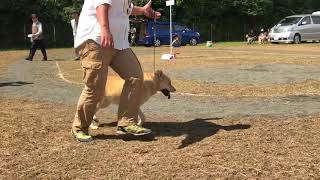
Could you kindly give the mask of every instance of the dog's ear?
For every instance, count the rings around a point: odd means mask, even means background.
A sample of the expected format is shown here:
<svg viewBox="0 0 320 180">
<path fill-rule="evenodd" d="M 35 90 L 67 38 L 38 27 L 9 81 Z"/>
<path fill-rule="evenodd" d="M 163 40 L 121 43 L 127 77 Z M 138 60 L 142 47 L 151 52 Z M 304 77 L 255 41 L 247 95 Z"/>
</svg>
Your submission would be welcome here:
<svg viewBox="0 0 320 180">
<path fill-rule="evenodd" d="M 155 76 L 159 79 L 161 79 L 163 75 L 163 72 L 161 70 L 157 70 L 155 73 Z"/>
</svg>

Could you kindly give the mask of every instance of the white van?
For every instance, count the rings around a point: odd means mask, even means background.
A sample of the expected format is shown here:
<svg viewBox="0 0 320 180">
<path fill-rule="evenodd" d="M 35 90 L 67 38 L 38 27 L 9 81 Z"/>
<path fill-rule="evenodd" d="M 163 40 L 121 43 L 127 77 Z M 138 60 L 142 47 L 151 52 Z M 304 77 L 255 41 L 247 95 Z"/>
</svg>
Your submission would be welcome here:
<svg viewBox="0 0 320 180">
<path fill-rule="evenodd" d="M 269 41 L 273 43 L 299 43 L 305 41 L 319 41 L 320 39 L 320 13 L 319 11 L 311 14 L 306 14 L 289 16 L 283 19 L 276 25 L 272 28 L 269 34 Z"/>
</svg>

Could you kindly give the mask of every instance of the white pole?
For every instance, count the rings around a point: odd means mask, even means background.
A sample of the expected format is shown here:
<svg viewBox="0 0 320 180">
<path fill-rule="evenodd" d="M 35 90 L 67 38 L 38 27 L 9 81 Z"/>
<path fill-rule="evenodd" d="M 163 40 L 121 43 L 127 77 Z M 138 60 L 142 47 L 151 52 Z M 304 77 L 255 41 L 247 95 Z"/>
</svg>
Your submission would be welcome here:
<svg viewBox="0 0 320 180">
<path fill-rule="evenodd" d="M 173 54 L 172 39 L 172 5 L 170 5 L 170 54 Z"/>
<path fill-rule="evenodd" d="M 211 35 L 211 41 L 213 41 L 213 24 L 211 24 L 211 33 L 210 31 Z"/>
<path fill-rule="evenodd" d="M 57 4 L 56 0 L 54 1 L 55 5 L 54 14 L 55 12 L 54 18 L 53 31 L 53 35 L 54 47 L 56 47 L 56 20 L 57 6 L 56 8 Z"/>
<path fill-rule="evenodd" d="M 53 31 L 54 35 L 53 39 L 54 37 L 54 47 L 56 47 L 56 24 L 54 23 Z"/>
<path fill-rule="evenodd" d="M 154 12 L 154 22 L 153 26 L 154 34 L 154 45 L 153 43 L 154 47 L 154 65 L 153 63 L 154 67 L 153 65 L 154 74 L 156 70 L 155 69 L 156 61 L 155 57 L 156 51 L 155 53 L 156 49 L 156 38 L 157 40 L 156 35 L 157 31 L 156 33 L 157 28 L 156 30 L 157 26 L 156 22 L 157 24 L 156 17 L 156 12 Z"/>
<path fill-rule="evenodd" d="M 24 38 L 23 36 L 25 45 L 27 48 L 26 40 L 27 38 L 26 25 L 24 22 Z"/>
<path fill-rule="evenodd" d="M 173 54 L 173 49 L 172 38 L 173 40 L 172 33 L 172 9 L 171 5 L 172 7 L 175 3 L 175 1 L 173 0 L 170 0 L 166 1 L 166 6 L 170 6 L 170 54 L 163 54 L 161 57 L 162 60 L 171 60 L 175 59 L 175 56 Z"/>
</svg>

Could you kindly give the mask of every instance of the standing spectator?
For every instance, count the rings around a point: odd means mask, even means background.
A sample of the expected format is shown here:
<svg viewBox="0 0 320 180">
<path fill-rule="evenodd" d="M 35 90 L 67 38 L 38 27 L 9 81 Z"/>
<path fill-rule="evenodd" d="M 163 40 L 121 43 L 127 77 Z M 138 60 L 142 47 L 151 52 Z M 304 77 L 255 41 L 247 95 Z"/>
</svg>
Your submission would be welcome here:
<svg viewBox="0 0 320 180">
<path fill-rule="evenodd" d="M 43 32 L 42 23 L 38 20 L 38 16 L 35 14 L 31 14 L 31 18 L 33 22 L 32 27 L 32 34 L 31 34 L 27 37 L 30 37 L 31 41 L 31 46 L 29 56 L 26 58 L 24 59 L 27 60 L 32 61 L 36 51 L 38 47 L 40 48 L 43 55 L 43 57 L 42 61 L 47 61 L 47 54 L 46 52 L 44 39 Z"/>
<path fill-rule="evenodd" d="M 173 38 L 172 45 L 174 49 L 173 51 L 174 58 L 177 58 L 177 54 L 180 54 L 179 50 L 178 50 L 181 45 L 181 39 L 182 39 L 180 35 L 176 34 L 173 34 Z"/>
<path fill-rule="evenodd" d="M 72 10 L 72 15 L 71 24 L 73 32 L 73 35 L 74 39 L 75 39 L 77 32 L 78 23 L 79 19 L 80 12 L 75 10 L 73 12 Z M 77 50 L 75 48 L 75 59 L 74 59 L 75 61 L 80 60 L 80 56 Z"/>
<path fill-rule="evenodd" d="M 133 24 L 131 24 L 130 33 L 130 44 L 131 46 L 135 46 L 136 44 L 136 29 Z"/>
</svg>

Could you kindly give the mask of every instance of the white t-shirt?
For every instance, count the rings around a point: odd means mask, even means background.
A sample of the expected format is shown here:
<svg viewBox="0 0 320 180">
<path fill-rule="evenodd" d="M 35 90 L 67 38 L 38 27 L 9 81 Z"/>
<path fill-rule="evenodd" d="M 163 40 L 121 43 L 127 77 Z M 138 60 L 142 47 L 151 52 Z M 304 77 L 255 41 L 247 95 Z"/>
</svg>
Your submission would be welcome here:
<svg viewBox="0 0 320 180">
<path fill-rule="evenodd" d="M 73 32 L 73 36 L 75 37 L 77 33 L 77 24 L 78 24 L 75 19 L 72 19 L 71 22 L 71 24 Z"/>
<path fill-rule="evenodd" d="M 36 37 L 32 38 L 31 37 L 31 42 L 34 40 L 39 40 L 43 39 L 43 34 L 42 23 L 39 21 L 35 22 L 33 22 L 32 27 L 32 34 Z"/>
<path fill-rule="evenodd" d="M 74 45 L 76 47 L 80 46 L 80 45 L 90 38 L 99 44 L 101 43 L 101 31 L 99 23 L 97 19 L 96 10 L 97 7 L 103 4 L 110 4 L 109 13 L 109 25 L 110 31 L 113 37 L 114 45 L 115 49 L 121 50 L 129 48 L 128 36 L 129 30 L 129 17 L 132 11 L 133 7 L 131 0 L 85 0 L 80 16 L 76 35 Z"/>
</svg>

